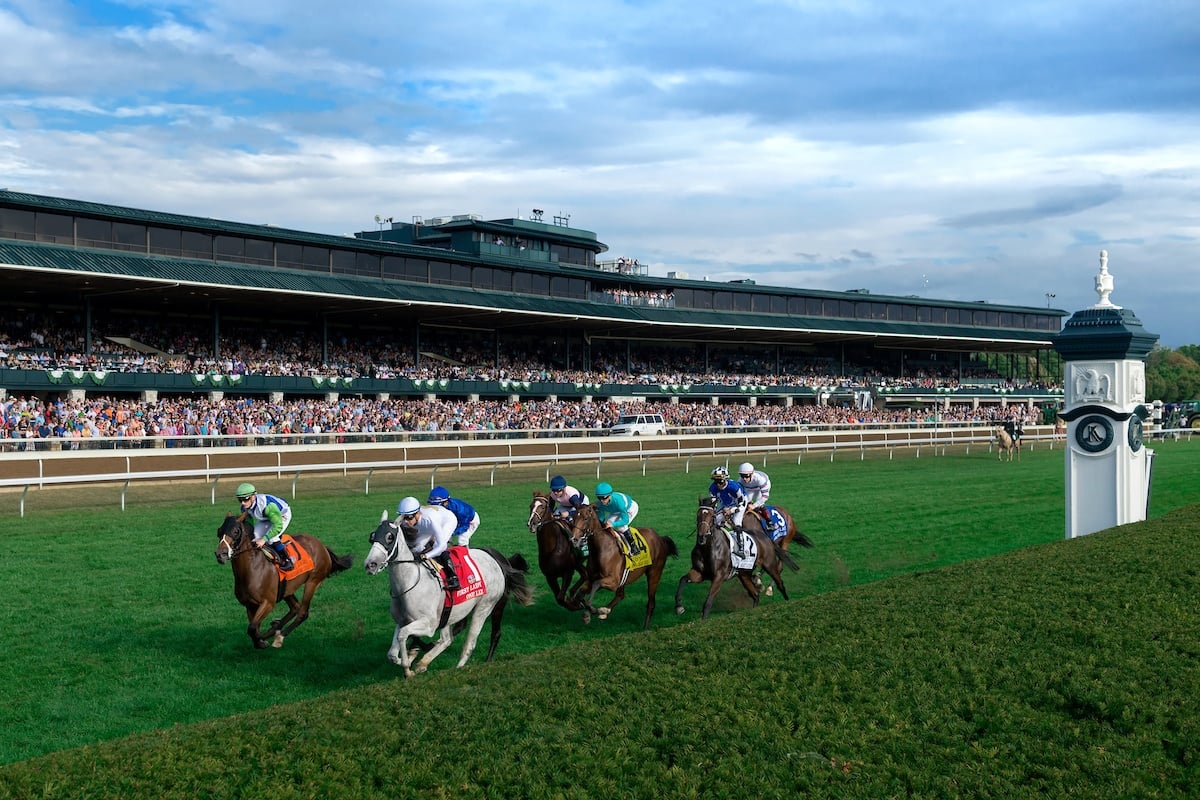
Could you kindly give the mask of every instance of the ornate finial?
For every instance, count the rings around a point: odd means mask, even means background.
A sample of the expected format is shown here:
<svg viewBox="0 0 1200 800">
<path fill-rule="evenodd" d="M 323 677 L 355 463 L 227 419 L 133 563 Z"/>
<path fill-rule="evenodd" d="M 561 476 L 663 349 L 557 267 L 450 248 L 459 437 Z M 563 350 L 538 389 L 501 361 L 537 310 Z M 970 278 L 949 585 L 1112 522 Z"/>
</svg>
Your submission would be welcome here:
<svg viewBox="0 0 1200 800">
<path fill-rule="evenodd" d="M 1109 299 L 1109 295 L 1112 293 L 1114 284 L 1113 276 L 1108 272 L 1107 265 L 1108 258 L 1107 251 L 1103 250 L 1100 253 L 1100 270 L 1095 279 L 1095 290 L 1101 300 L 1092 308 L 1118 308 Z"/>
</svg>

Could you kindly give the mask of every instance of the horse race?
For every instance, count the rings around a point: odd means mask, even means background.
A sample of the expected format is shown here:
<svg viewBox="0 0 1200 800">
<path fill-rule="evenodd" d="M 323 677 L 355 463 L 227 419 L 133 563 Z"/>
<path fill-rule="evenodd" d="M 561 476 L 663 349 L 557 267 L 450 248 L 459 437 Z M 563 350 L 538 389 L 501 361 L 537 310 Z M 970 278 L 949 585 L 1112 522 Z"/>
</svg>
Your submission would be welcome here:
<svg viewBox="0 0 1200 800">
<path fill-rule="evenodd" d="M 1162 797 L 1200 797 L 1200 560 L 1200 356 L 1187 289 L 1195 249 L 1177 210 L 1188 206 L 1187 98 L 1175 98 L 1128 53 L 1152 52 L 1185 76 L 1196 57 L 1156 15 L 1106 17 L 980 12 L 985 44 L 957 41 L 958 15 L 914 8 L 897 28 L 873 8 L 725 7 L 694 5 L 443 10 L 265 17 L 258 8 L 21 7 L 0 12 L 11 39 L 6 188 L 0 189 L 0 441 L 5 590 L 0 606 L 0 798 Z M 1057 29 L 1090 30 L 1101 22 L 1132 42 L 1087 55 Z M 981 54 L 1019 88 L 991 96 L 975 65 Z M 1101 89 L 1141 86 L 1138 103 Z M 455 41 L 449 62 L 425 41 Z"/>
</svg>

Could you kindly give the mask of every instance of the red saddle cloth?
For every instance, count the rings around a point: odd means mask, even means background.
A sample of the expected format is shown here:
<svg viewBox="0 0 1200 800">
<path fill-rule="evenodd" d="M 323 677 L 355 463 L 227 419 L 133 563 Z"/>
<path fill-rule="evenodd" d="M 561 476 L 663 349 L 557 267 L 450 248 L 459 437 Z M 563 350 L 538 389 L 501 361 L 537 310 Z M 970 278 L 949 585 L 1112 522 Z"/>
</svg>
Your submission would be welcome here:
<svg viewBox="0 0 1200 800">
<path fill-rule="evenodd" d="M 460 589 L 448 593 L 451 604 L 455 605 L 488 593 L 484 579 L 470 553 L 469 548 L 456 545 L 448 548 L 449 555 L 459 581 Z"/>
<path fill-rule="evenodd" d="M 302 547 L 289 534 L 283 534 L 281 540 L 292 559 L 293 563 L 292 569 L 285 571 L 279 568 L 277 561 L 276 566 L 281 580 L 290 580 L 311 571 L 315 565 L 309 553 Z"/>
</svg>

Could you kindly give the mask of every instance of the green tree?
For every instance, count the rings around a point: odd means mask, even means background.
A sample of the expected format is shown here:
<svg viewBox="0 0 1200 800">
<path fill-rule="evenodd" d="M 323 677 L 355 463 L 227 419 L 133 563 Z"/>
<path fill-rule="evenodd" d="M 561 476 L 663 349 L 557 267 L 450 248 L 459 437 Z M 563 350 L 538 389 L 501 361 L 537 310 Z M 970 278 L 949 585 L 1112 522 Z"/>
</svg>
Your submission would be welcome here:
<svg viewBox="0 0 1200 800">
<path fill-rule="evenodd" d="M 1148 356 L 1146 366 L 1146 399 L 1151 401 L 1176 402 L 1200 399 L 1200 346 L 1188 345 L 1177 350 L 1156 346 Z"/>
</svg>

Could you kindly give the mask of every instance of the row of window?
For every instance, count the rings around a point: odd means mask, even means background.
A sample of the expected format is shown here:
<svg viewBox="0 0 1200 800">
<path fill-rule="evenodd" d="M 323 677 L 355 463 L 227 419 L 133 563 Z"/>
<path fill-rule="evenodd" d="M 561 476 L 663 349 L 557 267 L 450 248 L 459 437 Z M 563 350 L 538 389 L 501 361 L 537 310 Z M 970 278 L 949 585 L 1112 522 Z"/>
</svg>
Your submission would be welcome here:
<svg viewBox="0 0 1200 800">
<path fill-rule="evenodd" d="M 605 292 L 620 288 L 616 283 L 598 283 L 579 278 L 408 256 L 396 256 L 288 242 L 46 212 L 0 207 L 0 237 L 150 254 L 407 281 L 586 301 L 590 290 Z M 826 318 L 956 325 L 1054 332 L 1060 329 L 1060 319 L 1057 315 L 884 302 L 866 299 L 844 299 L 734 291 L 708 287 L 673 289 L 674 308 Z M 568 248 L 551 244 L 561 263 L 594 263 L 594 253 L 581 248 Z M 628 286 L 634 292 L 643 287 Z"/>
</svg>

